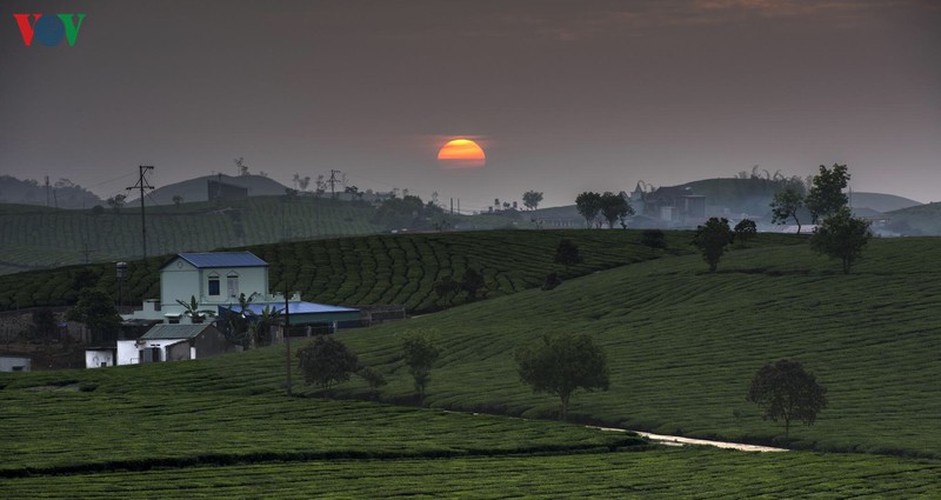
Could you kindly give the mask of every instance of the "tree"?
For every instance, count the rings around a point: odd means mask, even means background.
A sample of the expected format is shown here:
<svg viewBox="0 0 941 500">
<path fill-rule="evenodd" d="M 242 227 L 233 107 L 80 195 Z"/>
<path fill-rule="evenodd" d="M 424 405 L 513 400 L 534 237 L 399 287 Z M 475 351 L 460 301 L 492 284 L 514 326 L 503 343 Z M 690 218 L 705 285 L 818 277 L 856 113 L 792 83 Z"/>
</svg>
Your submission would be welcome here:
<svg viewBox="0 0 941 500">
<path fill-rule="evenodd" d="M 609 229 L 613 228 L 615 222 L 629 215 L 633 215 L 634 211 L 627 200 L 620 195 L 609 192 L 605 192 L 599 199 L 600 211 L 602 215 L 609 225 Z"/>
<path fill-rule="evenodd" d="M 342 342 L 331 336 L 319 335 L 310 343 L 298 350 L 299 368 L 307 384 L 321 386 L 322 394 L 326 395 L 332 385 L 348 381 L 359 367 L 358 357 Z"/>
<path fill-rule="evenodd" d="M 785 224 L 789 218 L 793 218 L 798 227 L 798 234 L 800 234 L 801 228 L 801 224 L 798 215 L 798 211 L 804 206 L 804 199 L 802 194 L 795 187 L 789 187 L 776 193 L 771 204 L 772 212 L 772 222 L 776 224 Z"/>
<path fill-rule="evenodd" d="M 872 235 L 869 222 L 860 218 L 853 217 L 849 208 L 844 206 L 835 213 L 825 218 L 812 237 L 810 243 L 813 250 L 833 258 L 841 259 L 843 271 L 848 274 L 852 266 L 860 256 L 863 248 L 868 242 Z"/>
<path fill-rule="evenodd" d="M 177 194 L 172 197 L 172 200 L 174 204 L 177 209 L 180 209 L 182 203 L 183 203 L 184 199 L 182 195 Z"/>
<path fill-rule="evenodd" d="M 667 243 L 665 239 L 665 235 L 663 231 L 659 229 L 649 229 L 642 232 L 640 243 L 643 245 L 653 249 L 664 249 L 667 247 Z"/>
<path fill-rule="evenodd" d="M 441 299 L 443 299 L 449 302 L 453 299 L 454 295 L 462 289 L 461 284 L 449 276 L 446 277 L 433 283 L 433 288 L 437 296 Z"/>
<path fill-rule="evenodd" d="M 372 399 L 378 399 L 378 392 L 379 388 L 387 384 L 385 377 L 379 372 L 370 367 L 363 367 L 357 374 L 364 379 L 370 388 L 370 395 Z"/>
<path fill-rule="evenodd" d="M 215 312 L 211 310 L 200 310 L 198 301 L 196 300 L 195 296 L 191 296 L 189 303 L 180 299 L 175 301 L 184 308 L 184 314 L 189 317 L 192 323 L 197 324 L 202 323 L 205 317 L 211 317 L 215 316 Z"/>
<path fill-rule="evenodd" d="M 578 247 L 571 239 L 562 239 L 557 246 L 554 258 L 554 262 L 565 266 L 567 271 L 570 266 L 579 264 L 582 260 Z"/>
<path fill-rule="evenodd" d="M 740 242 L 742 247 L 746 247 L 747 240 L 752 238 L 757 232 L 757 227 L 755 221 L 748 219 L 743 219 L 738 223 L 737 223 L 734 229 L 735 236 Z"/>
<path fill-rule="evenodd" d="M 122 194 L 118 194 L 117 196 L 111 197 L 106 200 L 107 203 L 112 209 L 115 213 L 118 213 L 125 203 L 126 199 L 126 196 Z"/>
<path fill-rule="evenodd" d="M 478 292 L 485 289 L 485 280 L 483 274 L 472 268 L 467 268 L 462 276 L 461 287 L 467 294 L 468 301 L 476 300 Z"/>
<path fill-rule="evenodd" d="M 576 197 L 576 207 L 578 212 L 586 221 L 589 228 L 592 226 L 598 215 L 601 209 L 601 195 L 594 192 L 584 192 Z"/>
<path fill-rule="evenodd" d="M 523 203 L 525 207 L 531 210 L 536 210 L 543 199 L 543 193 L 531 190 L 523 193 Z"/>
<path fill-rule="evenodd" d="M 120 328 L 121 319 L 115 307 L 113 298 L 106 292 L 98 288 L 84 288 L 80 293 L 76 305 L 67 312 L 66 319 L 73 321 L 77 321 L 85 324 L 90 331 L 92 344 L 98 344 L 116 338 Z"/>
<path fill-rule="evenodd" d="M 709 266 L 711 272 L 715 272 L 719 261 L 726 248 L 732 241 L 733 237 L 733 233 L 726 218 L 719 218 L 713 217 L 708 220 L 704 226 L 698 226 L 692 244 L 700 249 L 704 259 Z"/>
<path fill-rule="evenodd" d="M 805 204 L 811 213 L 813 223 L 815 224 L 821 219 L 829 215 L 836 213 L 839 209 L 848 205 L 848 196 L 842 191 L 847 187 L 850 176 L 845 165 L 834 164 L 832 168 L 828 169 L 820 164 L 818 175 L 814 176 L 810 189 L 805 200 Z"/>
<path fill-rule="evenodd" d="M 544 335 L 538 344 L 517 348 L 514 356 L 521 380 L 530 385 L 535 393 L 547 393 L 560 397 L 559 418 L 565 421 L 571 396 L 579 387 L 589 392 L 596 389 L 607 390 L 609 386 L 609 372 L 605 354 L 587 334 L 562 333 L 555 335 Z"/>
<path fill-rule="evenodd" d="M 770 363 L 758 370 L 751 383 L 746 399 L 757 404 L 764 409 L 763 419 L 777 422 L 780 418 L 785 422 L 785 436 L 789 437 L 789 428 L 792 421 L 799 421 L 809 426 L 813 424 L 818 413 L 827 406 L 826 388 L 817 383 L 814 375 L 805 371 L 801 362 L 783 359 L 772 364 Z"/>
<path fill-rule="evenodd" d="M 228 341 L 245 349 L 251 348 L 253 336 L 250 328 L 249 311 L 249 307 L 255 294 L 247 297 L 242 292 L 238 298 L 239 313 L 228 310 L 225 316 L 225 321 L 222 326 L 222 331 Z"/>
<path fill-rule="evenodd" d="M 405 363 L 414 380 L 414 384 L 419 397 L 419 404 L 423 405 L 426 387 L 430 380 L 430 373 L 432 366 L 439 356 L 440 351 L 428 334 L 419 332 L 411 334 L 404 339 L 402 346 L 403 354 Z"/>
<path fill-rule="evenodd" d="M 255 313 L 250 310 L 245 311 L 250 318 L 251 345 L 253 348 L 260 345 L 271 343 L 270 333 L 271 327 L 281 324 L 281 311 L 267 303 L 260 313 Z"/>
</svg>

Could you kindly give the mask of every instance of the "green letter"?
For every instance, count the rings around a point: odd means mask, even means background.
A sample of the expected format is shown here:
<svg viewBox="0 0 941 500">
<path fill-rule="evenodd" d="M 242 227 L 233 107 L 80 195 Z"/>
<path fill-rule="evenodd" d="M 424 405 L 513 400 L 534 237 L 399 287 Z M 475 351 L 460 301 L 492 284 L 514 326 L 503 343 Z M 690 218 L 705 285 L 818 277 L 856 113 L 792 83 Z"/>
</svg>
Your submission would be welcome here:
<svg viewBox="0 0 941 500">
<path fill-rule="evenodd" d="M 78 17 L 78 22 L 76 25 L 73 21 L 76 14 L 57 14 L 65 27 L 67 40 L 70 47 L 73 46 L 76 40 L 78 32 L 85 16 L 84 12 L 77 15 Z"/>
</svg>

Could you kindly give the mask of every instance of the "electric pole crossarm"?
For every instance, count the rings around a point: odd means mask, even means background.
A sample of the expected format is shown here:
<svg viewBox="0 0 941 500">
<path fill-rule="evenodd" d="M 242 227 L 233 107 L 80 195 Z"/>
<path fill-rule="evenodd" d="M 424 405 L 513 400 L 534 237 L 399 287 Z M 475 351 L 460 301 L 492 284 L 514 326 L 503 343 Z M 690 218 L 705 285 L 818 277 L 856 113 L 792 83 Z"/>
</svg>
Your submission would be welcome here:
<svg viewBox="0 0 941 500">
<path fill-rule="evenodd" d="M 140 195 L 141 216 L 142 230 L 142 250 L 143 258 L 147 259 L 146 234 L 145 203 L 145 190 L 151 190 L 155 188 L 146 181 L 145 174 L 148 170 L 153 170 L 154 166 L 147 166 L 141 165 L 139 168 L 139 180 L 135 185 L 127 188 L 129 190 L 139 189 Z"/>
</svg>

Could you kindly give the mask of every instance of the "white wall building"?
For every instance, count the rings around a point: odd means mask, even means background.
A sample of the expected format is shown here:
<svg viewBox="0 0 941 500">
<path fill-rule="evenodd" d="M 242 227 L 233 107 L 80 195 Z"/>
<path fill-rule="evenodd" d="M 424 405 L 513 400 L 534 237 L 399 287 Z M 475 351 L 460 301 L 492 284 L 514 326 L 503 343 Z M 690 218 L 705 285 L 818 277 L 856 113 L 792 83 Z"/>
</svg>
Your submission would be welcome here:
<svg viewBox="0 0 941 500">
<path fill-rule="evenodd" d="M 254 303 L 283 301 L 282 296 L 270 296 L 268 292 L 268 264 L 250 252 L 216 252 L 212 253 L 181 253 L 160 268 L 160 300 L 150 299 L 144 301 L 143 309 L 122 317 L 126 320 L 159 320 L 167 322 L 188 324 L 192 321 L 185 315 L 185 308 L 177 300 L 189 303 L 194 296 L 201 310 L 217 312 L 218 306 L 238 304 L 239 296 L 253 297 Z"/>
</svg>

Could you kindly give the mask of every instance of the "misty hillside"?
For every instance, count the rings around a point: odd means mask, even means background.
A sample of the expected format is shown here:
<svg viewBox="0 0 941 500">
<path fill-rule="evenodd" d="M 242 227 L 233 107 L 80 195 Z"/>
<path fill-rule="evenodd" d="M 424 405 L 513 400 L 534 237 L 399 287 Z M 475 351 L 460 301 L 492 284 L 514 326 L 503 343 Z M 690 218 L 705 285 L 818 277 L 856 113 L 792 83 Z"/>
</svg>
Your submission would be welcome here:
<svg viewBox="0 0 941 500">
<path fill-rule="evenodd" d="M 201 202 L 208 201 L 208 180 L 217 180 L 221 179 L 223 183 L 248 188 L 248 195 L 252 197 L 257 196 L 284 195 L 286 187 L 273 179 L 258 175 L 230 176 L 222 174 L 204 176 L 163 186 L 152 191 L 147 196 L 148 202 L 160 205 L 174 204 L 173 198 L 178 195 L 183 197 L 184 202 Z M 129 198 L 129 204 L 138 197 Z"/>
<path fill-rule="evenodd" d="M 888 194 L 864 192 L 853 192 L 851 196 L 850 203 L 853 209 L 867 208 L 877 212 L 884 213 L 922 205 L 920 202 L 899 196 Z"/>
<path fill-rule="evenodd" d="M 916 236 L 929 235 L 934 236 L 941 235 L 941 202 L 934 202 L 893 211 L 886 214 L 889 218 L 886 229 L 900 234 L 904 236 Z"/>
<path fill-rule="evenodd" d="M 67 179 L 50 180 L 50 185 L 48 191 L 44 184 L 32 179 L 26 179 L 22 180 L 8 175 L 0 175 L 0 203 L 36 205 L 71 209 L 78 208 L 89 208 L 104 202 L 93 193 Z"/>
</svg>

